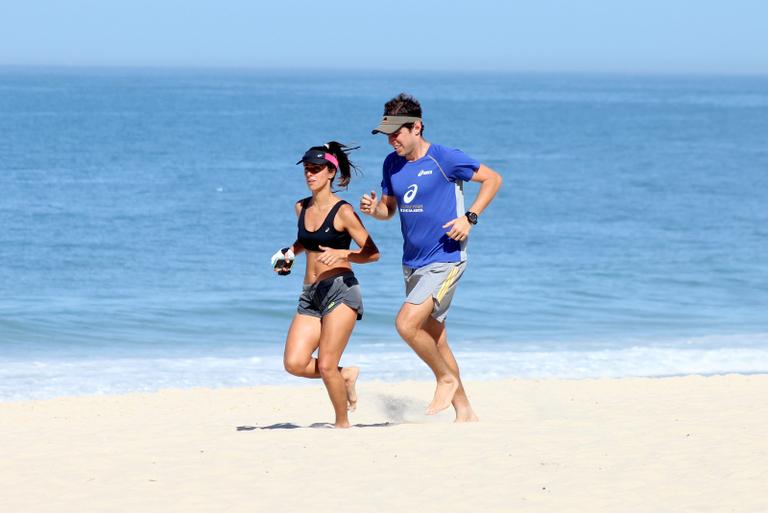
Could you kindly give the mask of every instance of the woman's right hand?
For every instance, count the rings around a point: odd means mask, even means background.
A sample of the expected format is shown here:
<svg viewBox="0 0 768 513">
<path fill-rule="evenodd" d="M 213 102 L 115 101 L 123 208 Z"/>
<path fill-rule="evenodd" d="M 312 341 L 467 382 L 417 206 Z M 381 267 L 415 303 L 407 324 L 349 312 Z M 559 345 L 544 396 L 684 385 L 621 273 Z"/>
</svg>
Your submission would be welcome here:
<svg viewBox="0 0 768 513">
<path fill-rule="evenodd" d="M 289 248 L 282 248 L 275 253 L 271 258 L 271 263 L 274 271 L 279 275 L 284 276 L 290 274 L 293 263 L 295 259 L 295 253 Z"/>
</svg>

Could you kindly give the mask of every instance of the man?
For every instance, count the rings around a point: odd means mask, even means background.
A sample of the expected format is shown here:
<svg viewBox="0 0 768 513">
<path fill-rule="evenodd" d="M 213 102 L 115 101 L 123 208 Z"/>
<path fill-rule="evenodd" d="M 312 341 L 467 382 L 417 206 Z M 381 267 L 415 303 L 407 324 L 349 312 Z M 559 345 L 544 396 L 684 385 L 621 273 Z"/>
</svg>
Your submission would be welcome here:
<svg viewBox="0 0 768 513">
<path fill-rule="evenodd" d="M 447 342 L 445 319 L 457 284 L 466 266 L 466 245 L 469 233 L 500 187 L 502 180 L 499 174 L 458 150 L 431 143 L 424 139 L 424 128 L 420 103 L 411 96 L 402 93 L 385 104 L 383 120 L 372 133 L 385 133 L 394 152 L 387 156 L 383 165 L 382 195 L 379 200 L 374 191 L 361 197 L 360 210 L 376 219 L 389 220 L 398 209 L 404 239 L 403 266 L 407 297 L 397 316 L 396 326 L 400 335 L 435 374 L 437 384 L 433 399 L 425 411 L 431 416 L 453 404 L 457 422 L 478 421 L 461 383 L 458 365 Z M 480 182 L 480 189 L 470 208 L 464 211 L 463 181 Z"/>
</svg>

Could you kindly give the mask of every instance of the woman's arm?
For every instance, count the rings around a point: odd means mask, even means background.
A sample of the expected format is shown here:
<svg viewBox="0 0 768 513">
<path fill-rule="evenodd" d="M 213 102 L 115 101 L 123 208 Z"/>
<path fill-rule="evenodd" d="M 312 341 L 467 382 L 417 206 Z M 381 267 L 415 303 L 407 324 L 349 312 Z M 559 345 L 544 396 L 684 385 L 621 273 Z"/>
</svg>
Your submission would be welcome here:
<svg viewBox="0 0 768 513">
<path fill-rule="evenodd" d="M 359 251 L 350 251 L 348 258 L 349 261 L 355 263 L 368 263 L 378 261 L 380 257 L 380 253 L 372 238 L 359 217 L 351 205 L 344 205 L 340 210 L 345 228 L 359 247 Z"/>
<path fill-rule="evenodd" d="M 341 222 L 339 229 L 347 231 L 355 242 L 359 247 L 358 251 L 338 249 L 333 249 L 320 246 L 320 249 L 324 251 L 318 256 L 317 260 L 326 265 L 332 265 L 340 261 L 347 261 L 351 263 L 368 263 L 377 261 L 380 257 L 380 252 L 351 205 L 347 204 L 341 207 L 338 212 L 337 217 Z"/>
<path fill-rule="evenodd" d="M 303 246 L 297 239 L 288 247 L 278 250 L 272 257 L 272 262 L 273 270 L 280 275 L 285 275 L 290 274 L 292 265 L 296 256 L 305 250 Z M 298 218 L 301 210 L 301 200 L 295 204 L 295 211 Z"/>
<path fill-rule="evenodd" d="M 297 255 L 305 249 L 301 243 L 297 239 L 290 247 L 294 254 Z M 302 206 L 302 201 L 304 200 L 300 200 L 295 203 L 295 213 L 298 219 L 301 212 Z"/>
<path fill-rule="evenodd" d="M 304 251 L 305 249 L 301 243 L 297 240 L 288 248 L 292 251 L 293 251 L 294 255 L 297 255 Z"/>
</svg>

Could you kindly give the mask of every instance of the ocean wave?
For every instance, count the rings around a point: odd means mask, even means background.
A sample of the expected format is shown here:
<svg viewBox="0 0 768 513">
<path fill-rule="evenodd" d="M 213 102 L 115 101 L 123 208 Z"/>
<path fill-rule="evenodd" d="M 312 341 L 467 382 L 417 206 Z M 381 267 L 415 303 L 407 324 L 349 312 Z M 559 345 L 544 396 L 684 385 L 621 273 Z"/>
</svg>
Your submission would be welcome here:
<svg viewBox="0 0 768 513">
<path fill-rule="evenodd" d="M 103 395 L 155 391 L 163 389 L 204 387 L 209 388 L 244 387 L 264 385 L 299 385 L 312 383 L 289 375 L 283 371 L 281 354 L 244 354 L 240 357 L 213 357 L 139 358 L 39 359 L 31 361 L 5 360 L 0 368 L 0 401 L 28 400 L 80 395 Z M 466 380 L 512 379 L 657 377 L 694 374 L 705 375 L 736 373 L 751 374 L 768 372 L 768 348 L 657 347 L 651 346 L 635 346 L 622 349 L 547 351 L 497 351 L 461 349 L 455 352 Z M 341 365 L 355 365 L 361 368 L 361 380 L 391 381 L 432 379 L 429 370 L 409 349 L 380 346 L 377 351 L 347 351 Z"/>
</svg>

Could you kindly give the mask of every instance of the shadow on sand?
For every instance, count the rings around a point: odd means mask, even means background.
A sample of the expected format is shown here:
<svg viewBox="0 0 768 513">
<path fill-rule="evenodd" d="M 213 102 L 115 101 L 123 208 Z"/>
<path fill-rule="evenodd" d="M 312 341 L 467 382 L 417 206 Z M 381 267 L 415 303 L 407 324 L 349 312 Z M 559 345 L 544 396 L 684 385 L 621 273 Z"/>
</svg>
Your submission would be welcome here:
<svg viewBox="0 0 768 513">
<path fill-rule="evenodd" d="M 314 423 L 308 426 L 303 426 L 288 422 L 286 423 L 280 423 L 264 426 L 237 426 L 236 431 L 268 430 L 306 429 L 311 428 L 333 428 L 333 424 L 325 422 L 321 423 Z M 389 427 L 397 424 L 390 422 L 381 422 L 383 423 L 365 424 L 353 424 L 352 427 L 356 428 Z"/>
<path fill-rule="evenodd" d="M 407 414 L 419 411 L 419 403 L 411 398 L 380 394 L 374 398 L 385 417 L 391 419 L 391 421 L 367 424 L 353 424 L 352 427 L 359 428 L 376 428 L 389 427 L 409 423 L 406 419 Z M 289 422 L 283 422 L 270 425 L 260 426 L 237 426 L 236 431 L 271 430 L 307 429 L 316 428 L 333 428 L 333 424 L 325 422 L 318 423 L 314 423 L 310 425 L 300 425 Z"/>
</svg>

